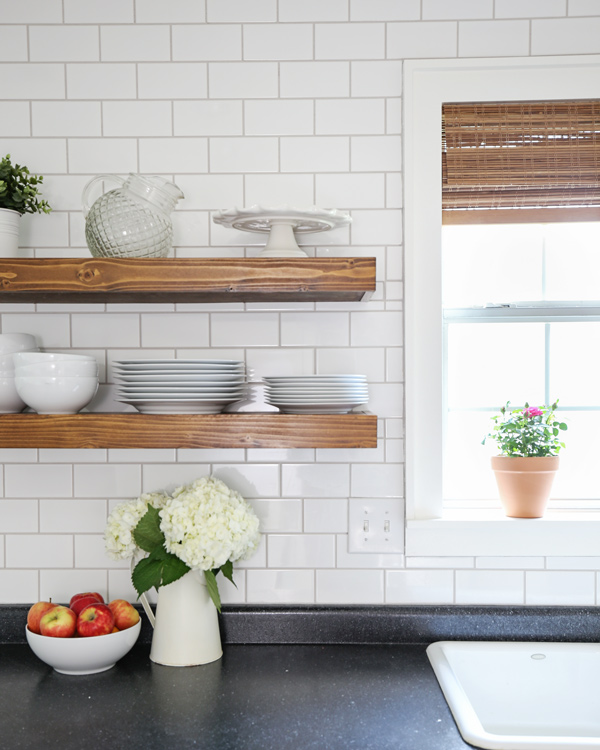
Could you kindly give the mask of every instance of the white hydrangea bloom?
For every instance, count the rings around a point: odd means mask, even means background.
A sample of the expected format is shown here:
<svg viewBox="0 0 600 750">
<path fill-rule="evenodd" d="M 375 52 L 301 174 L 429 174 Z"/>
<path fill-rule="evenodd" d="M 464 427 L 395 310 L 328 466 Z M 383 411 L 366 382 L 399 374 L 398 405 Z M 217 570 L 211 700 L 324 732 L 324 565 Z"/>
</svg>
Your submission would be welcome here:
<svg viewBox="0 0 600 750">
<path fill-rule="evenodd" d="M 164 506 L 170 496 L 163 493 L 145 493 L 136 499 L 116 506 L 108 518 L 104 536 L 106 553 L 111 559 L 119 560 L 132 558 L 138 549 L 133 537 L 133 532 L 137 524 L 147 511 L 149 505 L 159 508 Z"/>
<path fill-rule="evenodd" d="M 251 507 L 238 492 L 229 488 L 223 481 L 210 477 L 205 477 L 176 490 L 160 511 L 161 529 L 165 535 L 167 550 L 175 554 L 192 569 L 211 570 L 219 567 L 229 560 L 233 562 L 248 557 L 257 549 L 260 538 L 258 518 Z"/>
</svg>

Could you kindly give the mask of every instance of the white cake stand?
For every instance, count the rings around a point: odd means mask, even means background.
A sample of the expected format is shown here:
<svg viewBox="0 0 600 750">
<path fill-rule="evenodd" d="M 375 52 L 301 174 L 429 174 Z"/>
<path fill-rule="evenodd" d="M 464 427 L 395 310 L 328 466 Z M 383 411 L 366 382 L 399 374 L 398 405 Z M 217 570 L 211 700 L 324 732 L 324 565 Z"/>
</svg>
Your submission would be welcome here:
<svg viewBox="0 0 600 750">
<path fill-rule="evenodd" d="M 306 253 L 298 247 L 295 233 L 314 233 L 328 230 L 349 224 L 351 220 L 350 214 L 334 209 L 321 209 L 314 207 L 307 209 L 297 209 L 289 206 L 273 207 L 264 207 L 255 205 L 248 208 L 233 208 L 213 214 L 213 221 L 224 226 L 250 232 L 268 233 L 269 237 L 266 246 L 260 253 L 259 257 L 307 257 Z"/>
</svg>

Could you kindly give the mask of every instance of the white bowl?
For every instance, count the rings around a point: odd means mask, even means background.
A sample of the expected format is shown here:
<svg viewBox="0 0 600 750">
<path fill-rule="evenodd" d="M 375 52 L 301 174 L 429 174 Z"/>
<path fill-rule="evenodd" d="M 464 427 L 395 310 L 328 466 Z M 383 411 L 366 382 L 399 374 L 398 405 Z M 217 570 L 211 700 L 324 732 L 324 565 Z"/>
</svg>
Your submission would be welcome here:
<svg viewBox="0 0 600 750">
<path fill-rule="evenodd" d="M 98 387 L 98 377 L 28 376 L 23 376 L 15 374 L 15 383 L 17 392 L 26 404 L 40 414 L 75 414 L 88 404 L 96 394 Z"/>
<path fill-rule="evenodd" d="M 95 356 L 86 355 L 78 355 L 65 353 L 32 351 L 24 352 L 25 351 L 13 354 L 14 363 L 15 367 L 43 362 L 74 361 L 82 362 L 87 361 L 96 362 Z"/>
<path fill-rule="evenodd" d="M 97 376 L 99 371 L 96 360 L 83 362 L 66 360 L 64 361 L 38 362 L 38 363 L 26 365 L 19 365 L 15 367 L 15 375 L 34 376 L 86 376 L 90 377 Z"/>
<path fill-rule="evenodd" d="M 12 376 L 0 376 L 0 414 L 13 413 L 18 413 L 22 411 L 26 404 L 17 392 L 14 375 Z"/>
<path fill-rule="evenodd" d="M 107 670 L 114 666 L 116 662 L 128 653 L 137 641 L 141 628 L 141 620 L 131 628 L 102 636 L 62 638 L 39 635 L 32 632 L 26 627 L 26 638 L 31 648 L 37 657 L 60 673 L 72 675 L 82 675 L 93 674 Z"/>
<path fill-rule="evenodd" d="M 14 371 L 15 364 L 13 358 L 15 353 L 10 353 L 0 354 L 0 371 Z M 30 352 L 37 352 L 37 349 L 29 349 L 23 351 Z"/>
<path fill-rule="evenodd" d="M 36 351 L 38 347 L 35 336 L 24 333 L 5 333 L 0 335 L 0 354 L 7 354 L 20 351 Z"/>
</svg>

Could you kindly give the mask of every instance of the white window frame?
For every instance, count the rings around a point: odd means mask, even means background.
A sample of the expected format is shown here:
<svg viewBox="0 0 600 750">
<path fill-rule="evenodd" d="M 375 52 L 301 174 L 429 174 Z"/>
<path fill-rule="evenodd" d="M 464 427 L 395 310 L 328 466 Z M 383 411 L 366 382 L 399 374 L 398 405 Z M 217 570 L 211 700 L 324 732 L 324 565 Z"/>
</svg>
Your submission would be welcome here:
<svg viewBox="0 0 600 750">
<path fill-rule="evenodd" d="M 406 475 L 405 491 L 407 520 L 406 537 L 406 555 L 595 555 L 599 555 L 598 532 L 599 514 L 589 513 L 548 515 L 539 521 L 488 517 L 468 511 L 458 518 L 442 512 L 442 376 L 441 221 L 441 109 L 444 102 L 574 99 L 600 98 L 600 55 L 581 56 L 447 60 L 413 60 L 404 62 L 403 132 L 404 162 L 405 324 Z"/>
</svg>

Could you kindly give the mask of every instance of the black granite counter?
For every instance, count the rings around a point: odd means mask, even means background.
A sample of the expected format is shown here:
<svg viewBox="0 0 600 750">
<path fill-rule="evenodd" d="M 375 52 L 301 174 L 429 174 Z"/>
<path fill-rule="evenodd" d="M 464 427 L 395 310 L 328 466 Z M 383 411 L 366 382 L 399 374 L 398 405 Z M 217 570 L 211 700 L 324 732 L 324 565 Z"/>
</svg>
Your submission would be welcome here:
<svg viewBox="0 0 600 750">
<path fill-rule="evenodd" d="M 0 750 L 98 747 L 122 750 L 185 750 L 192 747 L 207 750 L 348 750 L 452 750 L 470 747 L 461 738 L 425 654 L 426 645 L 436 639 L 600 641 L 600 619 L 595 608 L 409 607 L 306 607 L 292 608 L 228 607 L 221 618 L 225 656 L 215 663 L 198 667 L 176 668 L 153 664 L 149 658 L 151 631 L 146 622 L 136 647 L 108 672 L 86 676 L 62 676 L 36 658 L 24 641 L 25 607 L 2 606 L 0 614 Z"/>
<path fill-rule="evenodd" d="M 37 659 L 25 644 L 0 646 L 0 747 L 7 749 L 58 748 L 62 750 L 89 747 L 135 750 L 184 750 L 191 747 L 212 750 L 346 750 L 353 747 L 362 750 L 452 750 L 469 746 L 461 739 L 427 659 L 424 646 L 254 645 L 226 645 L 222 660 L 198 667 L 178 668 L 160 666 L 149 661 L 149 645 L 138 645 L 111 670 L 95 675 L 73 677 L 56 673 Z"/>
</svg>

